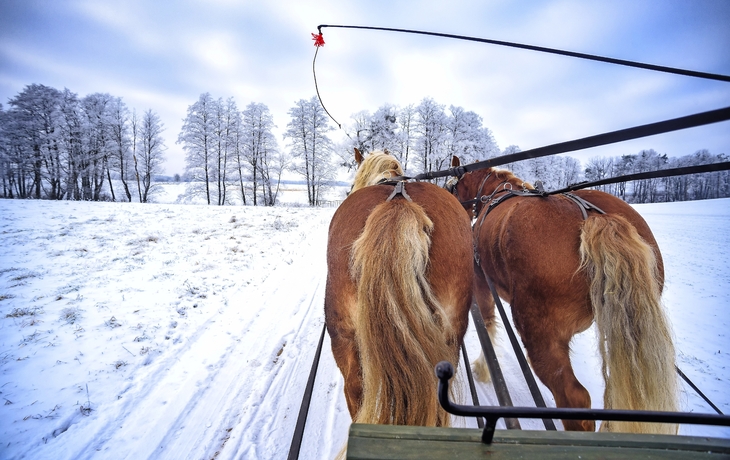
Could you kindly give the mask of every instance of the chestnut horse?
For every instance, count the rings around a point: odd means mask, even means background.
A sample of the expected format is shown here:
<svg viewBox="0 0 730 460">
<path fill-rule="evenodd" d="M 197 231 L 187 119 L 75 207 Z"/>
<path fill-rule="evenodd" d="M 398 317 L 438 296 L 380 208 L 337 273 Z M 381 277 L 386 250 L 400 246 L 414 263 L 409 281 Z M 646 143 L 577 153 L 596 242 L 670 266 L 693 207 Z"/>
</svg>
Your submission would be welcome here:
<svg viewBox="0 0 730 460">
<path fill-rule="evenodd" d="M 604 409 L 676 411 L 678 404 L 675 355 L 669 324 L 660 302 L 664 276 L 662 258 L 656 241 L 647 224 L 633 208 L 617 197 L 595 190 L 576 191 L 571 194 L 542 195 L 528 192 L 535 189 L 508 171 L 489 168 L 466 173 L 447 186 L 474 218 L 473 237 L 476 253 L 475 298 L 492 334 L 494 330 L 494 301 L 485 277 L 491 279 L 499 296 L 511 304 L 513 320 L 525 347 L 533 370 L 552 393 L 558 407 L 590 408 L 590 395 L 575 377 L 570 360 L 570 341 L 574 335 L 587 329 L 595 319 L 605 384 Z M 676 433 L 677 425 L 619 422 L 603 422 L 601 431 Z M 594 421 L 562 421 L 568 430 L 595 430 Z M 453 166 L 459 166 L 458 158 L 454 157 Z M 474 367 L 484 366 L 481 358 Z"/>
<path fill-rule="evenodd" d="M 473 268 L 470 221 L 455 198 L 443 189 L 432 184 L 400 181 L 403 170 L 395 158 L 383 152 L 372 153 L 364 160 L 356 149 L 356 158 L 359 166 L 352 191 L 335 212 L 330 224 L 327 257 L 328 268 L 325 299 L 325 318 L 335 360 L 344 377 L 346 402 L 353 421 L 359 423 L 440 426 L 448 426 L 451 418 L 437 403 L 435 365 L 442 360 L 458 362 L 459 347 L 468 323 L 468 311 L 472 300 Z M 394 180 L 377 185 L 383 178 Z"/>
</svg>

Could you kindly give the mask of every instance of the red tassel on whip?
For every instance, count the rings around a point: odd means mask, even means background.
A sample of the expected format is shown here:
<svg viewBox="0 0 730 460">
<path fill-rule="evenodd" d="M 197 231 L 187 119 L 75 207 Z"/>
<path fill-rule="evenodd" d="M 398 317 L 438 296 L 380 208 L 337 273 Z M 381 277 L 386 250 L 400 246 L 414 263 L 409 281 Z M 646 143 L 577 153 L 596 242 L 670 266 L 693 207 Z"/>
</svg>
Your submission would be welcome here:
<svg viewBox="0 0 730 460">
<path fill-rule="evenodd" d="M 325 44 L 322 33 L 320 32 L 321 33 L 317 34 L 312 33 L 312 38 L 314 41 L 314 46 L 319 47 L 321 47 L 325 45 Z"/>
</svg>

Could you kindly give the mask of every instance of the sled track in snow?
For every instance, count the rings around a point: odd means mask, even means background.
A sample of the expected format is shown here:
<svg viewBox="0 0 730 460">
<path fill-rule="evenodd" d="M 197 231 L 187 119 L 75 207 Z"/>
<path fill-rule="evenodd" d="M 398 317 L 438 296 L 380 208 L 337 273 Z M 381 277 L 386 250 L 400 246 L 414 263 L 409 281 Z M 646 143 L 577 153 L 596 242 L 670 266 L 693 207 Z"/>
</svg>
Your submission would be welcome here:
<svg viewBox="0 0 730 460">
<path fill-rule="evenodd" d="M 99 458 L 176 459 L 277 458 L 279 446 L 294 426 L 300 396 L 295 390 L 304 386 L 308 356 L 315 345 L 324 320 L 322 307 L 325 275 L 324 252 L 328 215 L 301 230 L 299 249 L 291 261 L 281 261 L 269 277 L 257 287 L 246 287 L 229 296 L 229 305 L 188 335 L 174 353 L 153 361 L 143 372 L 158 374 L 154 379 L 142 379 L 131 384 L 120 397 L 122 402 L 116 409 L 98 413 L 97 429 L 82 432 L 72 441 L 57 443 L 56 458 L 81 459 Z M 309 286 L 305 291 L 292 290 L 286 280 L 294 280 L 301 286 Z M 26 454 L 26 458 L 36 458 L 45 451 L 42 446 Z M 262 412 L 262 407 L 277 415 L 274 419 Z M 68 421 L 69 434 L 73 436 L 73 421 Z"/>
</svg>

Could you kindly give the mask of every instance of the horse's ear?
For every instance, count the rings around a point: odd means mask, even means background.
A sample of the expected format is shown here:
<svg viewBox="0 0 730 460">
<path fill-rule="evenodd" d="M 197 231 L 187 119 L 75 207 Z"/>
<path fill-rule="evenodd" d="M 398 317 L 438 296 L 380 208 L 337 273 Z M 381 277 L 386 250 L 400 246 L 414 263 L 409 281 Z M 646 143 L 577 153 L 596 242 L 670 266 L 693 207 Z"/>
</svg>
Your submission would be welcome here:
<svg viewBox="0 0 730 460">
<path fill-rule="evenodd" d="M 451 165 L 451 167 L 456 167 L 460 166 L 460 160 L 456 155 L 452 156 Z"/>
<path fill-rule="evenodd" d="M 358 148 L 354 148 L 355 156 L 355 160 L 358 165 L 360 165 L 364 159 L 359 149 Z"/>
</svg>

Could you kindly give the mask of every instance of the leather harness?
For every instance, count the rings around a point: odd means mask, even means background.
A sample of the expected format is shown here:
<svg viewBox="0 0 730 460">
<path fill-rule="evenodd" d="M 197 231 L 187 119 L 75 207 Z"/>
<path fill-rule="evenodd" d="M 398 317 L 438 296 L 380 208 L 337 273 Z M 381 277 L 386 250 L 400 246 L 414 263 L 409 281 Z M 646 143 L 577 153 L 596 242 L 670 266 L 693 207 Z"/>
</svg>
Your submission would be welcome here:
<svg viewBox="0 0 730 460">
<path fill-rule="evenodd" d="M 475 198 L 461 203 L 464 204 L 472 204 L 472 212 L 477 220 L 474 222 L 473 227 L 480 228 L 486 217 L 494 208 L 508 199 L 515 197 L 546 197 L 550 195 L 545 192 L 541 181 L 537 181 L 535 189 L 512 190 L 512 184 L 506 181 L 501 183 L 488 195 L 482 195 L 482 189 L 486 181 L 491 174 L 491 172 L 483 179 Z M 593 210 L 601 214 L 606 214 L 602 209 L 586 200 L 570 192 L 565 192 L 561 194 L 577 205 L 581 212 L 583 220 L 587 219 L 589 211 Z M 475 262 L 479 265 L 480 261 L 476 238 L 474 238 L 473 245 Z M 483 207 L 477 214 L 476 208 L 479 203 L 486 204 L 486 208 Z M 452 190 L 456 189 L 456 184 L 453 184 Z M 496 198 L 494 197 L 500 193 L 504 193 Z M 457 191 L 457 199 L 459 199 Z"/>
</svg>

